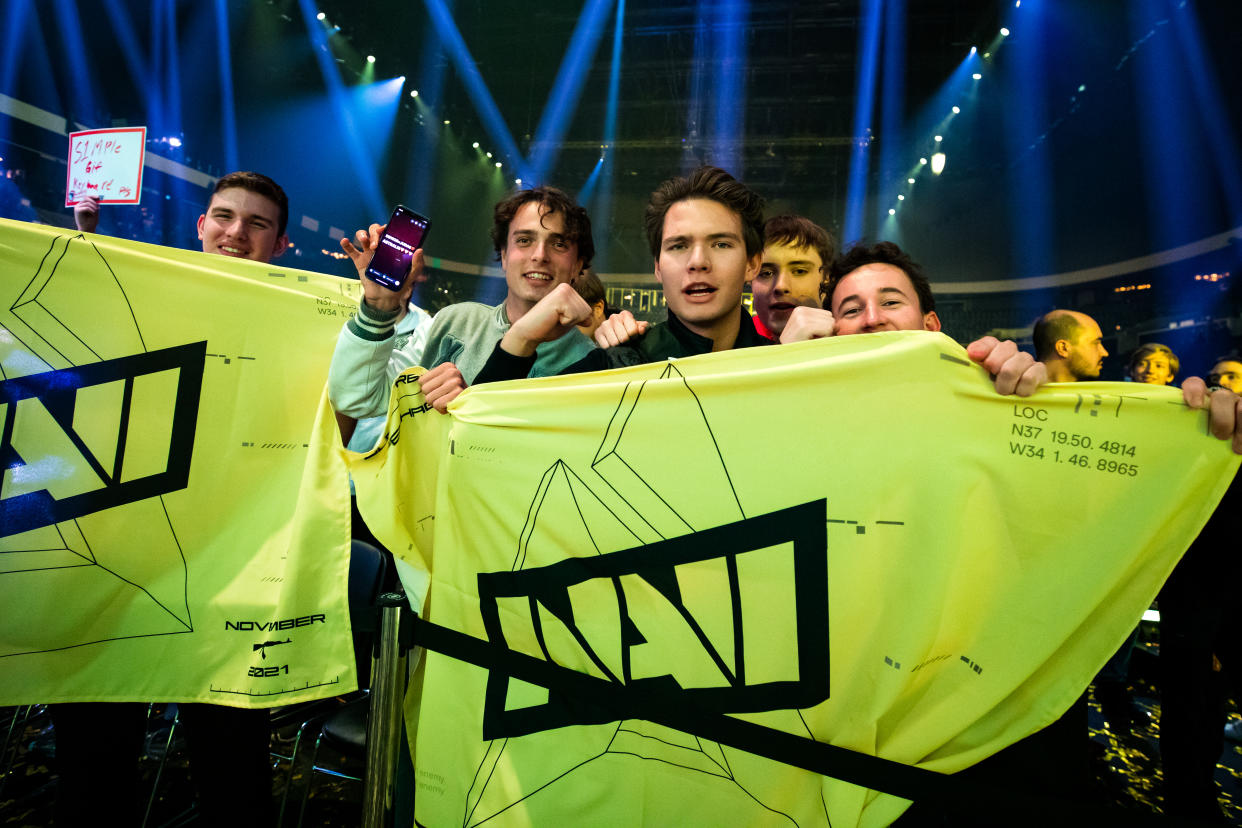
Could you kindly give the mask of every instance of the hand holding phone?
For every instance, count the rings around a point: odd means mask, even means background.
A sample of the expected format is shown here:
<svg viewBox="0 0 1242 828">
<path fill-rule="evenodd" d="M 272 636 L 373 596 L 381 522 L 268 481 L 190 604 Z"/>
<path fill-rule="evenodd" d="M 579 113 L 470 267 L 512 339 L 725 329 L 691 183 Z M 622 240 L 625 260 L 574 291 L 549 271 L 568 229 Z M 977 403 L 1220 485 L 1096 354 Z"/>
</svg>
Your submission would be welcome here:
<svg viewBox="0 0 1242 828">
<path fill-rule="evenodd" d="M 403 206 L 398 204 L 375 245 L 373 258 L 365 271 L 365 276 L 391 291 L 400 291 L 409 275 L 415 250 L 422 246 L 430 223 L 428 219 Z"/>
</svg>

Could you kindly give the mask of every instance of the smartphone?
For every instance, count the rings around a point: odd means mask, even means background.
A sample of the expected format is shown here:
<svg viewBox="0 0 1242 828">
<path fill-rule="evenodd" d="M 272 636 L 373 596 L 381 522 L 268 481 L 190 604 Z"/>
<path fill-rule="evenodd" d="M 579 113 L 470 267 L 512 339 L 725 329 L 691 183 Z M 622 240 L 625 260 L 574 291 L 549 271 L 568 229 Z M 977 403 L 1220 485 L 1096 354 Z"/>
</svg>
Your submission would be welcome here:
<svg viewBox="0 0 1242 828">
<path fill-rule="evenodd" d="M 409 275 L 414 251 L 422 245 L 429 227 L 429 219 L 399 204 L 394 210 L 384 231 L 381 235 L 371 262 L 366 271 L 367 276 L 389 290 L 396 291 L 401 289 Z"/>
</svg>

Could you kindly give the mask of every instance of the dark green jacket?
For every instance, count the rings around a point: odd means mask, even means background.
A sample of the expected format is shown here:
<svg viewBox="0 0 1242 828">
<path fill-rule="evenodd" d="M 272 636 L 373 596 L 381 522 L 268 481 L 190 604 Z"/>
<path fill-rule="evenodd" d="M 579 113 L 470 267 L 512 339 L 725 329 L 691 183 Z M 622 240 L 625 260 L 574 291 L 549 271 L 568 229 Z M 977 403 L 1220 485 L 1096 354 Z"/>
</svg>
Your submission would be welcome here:
<svg viewBox="0 0 1242 828">
<path fill-rule="evenodd" d="M 670 310 L 667 321 L 653 326 L 641 337 L 619 346 L 591 351 L 578 361 L 562 369 L 561 374 L 579 373 L 661 361 L 671 358 L 682 358 L 712 352 L 713 340 L 690 331 Z M 475 379 L 474 384 L 524 378 L 528 376 L 536 357 L 518 357 L 505 352 L 497 342 L 492 354 Z M 733 349 L 776 344 L 757 332 L 750 314 L 739 306 L 740 323 Z"/>
</svg>

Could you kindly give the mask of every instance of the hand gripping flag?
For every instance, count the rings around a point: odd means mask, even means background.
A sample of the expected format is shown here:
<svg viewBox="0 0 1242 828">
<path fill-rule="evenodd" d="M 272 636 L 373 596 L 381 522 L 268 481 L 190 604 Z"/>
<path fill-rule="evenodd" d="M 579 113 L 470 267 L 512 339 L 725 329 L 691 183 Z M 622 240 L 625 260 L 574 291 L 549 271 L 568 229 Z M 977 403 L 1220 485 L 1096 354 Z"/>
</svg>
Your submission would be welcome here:
<svg viewBox="0 0 1242 828">
<path fill-rule="evenodd" d="M 1029 399 L 999 396 L 961 347 L 939 333 L 895 332 L 717 354 L 599 373 L 469 388 L 443 416 L 427 409 L 410 372 L 396 380 L 383 440 L 369 455 L 348 455 L 365 519 L 390 548 L 430 576 L 421 638 L 431 650 L 407 701 L 417 780 L 417 820 L 428 826 L 596 824 L 888 825 L 931 780 L 967 767 L 1051 723 L 1066 710 L 1131 630 L 1222 494 L 1239 461 L 1173 389 L 1106 383 L 1048 386 Z"/>
</svg>

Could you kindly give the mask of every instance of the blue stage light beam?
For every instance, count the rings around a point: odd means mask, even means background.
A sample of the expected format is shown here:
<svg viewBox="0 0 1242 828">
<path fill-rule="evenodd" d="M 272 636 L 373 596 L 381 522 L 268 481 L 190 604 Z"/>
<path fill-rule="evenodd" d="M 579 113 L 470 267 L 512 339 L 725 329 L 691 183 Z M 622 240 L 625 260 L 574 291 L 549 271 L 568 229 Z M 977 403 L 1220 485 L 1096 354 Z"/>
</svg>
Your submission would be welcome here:
<svg viewBox="0 0 1242 828">
<path fill-rule="evenodd" d="M 1051 183 L 1053 179 L 1048 141 L 1037 141 L 1050 121 L 1046 83 L 1050 70 L 1048 63 L 1049 30 L 1048 11 L 1042 3 L 1029 3 L 1011 23 L 1014 31 L 1021 29 L 1019 36 L 1007 38 L 1008 58 L 1001 81 L 1004 94 L 1023 105 L 1008 108 L 1005 130 L 1011 157 L 1018 159 L 1008 170 L 1009 181 L 1011 237 L 1014 241 L 1009 264 L 1009 277 L 1020 278 L 1055 272 L 1052 251 L 1053 193 Z M 1024 309 L 1023 318 L 1034 315 L 1035 308 Z"/>
<path fill-rule="evenodd" d="M 0 92 L 11 97 L 16 91 L 17 68 L 23 55 L 23 47 L 27 44 L 26 29 L 30 18 L 31 0 L 15 0 L 9 6 L 4 24 L 3 41 L 4 48 L 0 56 Z M 0 122 L 7 123 L 8 119 L 0 119 Z"/>
<path fill-rule="evenodd" d="M 417 211 L 429 213 L 432 206 L 432 195 L 438 167 L 436 163 L 441 132 L 440 122 L 432 117 L 441 109 L 446 63 L 446 50 L 434 27 L 426 27 L 422 43 L 422 59 L 416 87 L 420 95 L 414 101 L 415 108 L 422 117 L 422 123 L 415 131 L 411 149 L 412 159 L 407 169 L 406 193 L 410 193 L 408 205 Z M 451 15 L 452 0 L 445 0 L 445 4 Z"/>
<path fill-rule="evenodd" d="M 1173 26 L 1179 42 L 1181 58 L 1190 77 L 1190 88 L 1195 100 L 1195 110 L 1204 121 L 1200 133 L 1209 144 L 1212 157 L 1217 169 L 1213 178 L 1221 188 L 1229 214 L 1229 227 L 1242 225 L 1242 170 L 1237 151 L 1239 140 L 1235 125 L 1231 124 L 1216 72 L 1208 63 L 1204 56 L 1208 53 L 1194 5 L 1182 4 L 1172 12 Z"/>
<path fill-rule="evenodd" d="M 604 163 L 604 156 L 601 155 L 580 191 L 579 190 L 578 199 L 579 204 L 587 204 L 594 196 L 595 190 L 599 180 Z"/>
<path fill-rule="evenodd" d="M 854 143 L 849 170 L 846 210 L 842 242 L 849 243 L 862 238 L 867 184 L 872 115 L 873 115 L 883 0 L 864 0 L 862 9 L 863 21 L 860 32 L 855 109 L 852 134 Z"/>
<path fill-rule="evenodd" d="M 180 55 L 177 37 L 176 9 L 178 0 L 163 0 L 164 5 L 163 16 L 166 57 L 166 81 L 164 91 L 164 107 L 166 115 L 165 135 L 170 137 L 175 136 L 180 137 L 183 133 L 181 99 Z"/>
<path fill-rule="evenodd" d="M 404 76 L 351 88 L 347 92 L 353 114 L 354 122 L 361 133 L 367 136 L 367 145 L 377 164 L 387 155 L 405 80 Z"/>
<path fill-rule="evenodd" d="M 604 151 L 602 167 L 595 202 L 590 211 L 597 245 L 599 269 L 607 266 L 609 245 L 603 242 L 611 236 L 612 204 L 615 180 L 615 145 L 622 55 L 622 39 L 626 0 L 617 0 L 615 13 L 608 95 L 603 136 Z"/>
<path fill-rule="evenodd" d="M 1147 32 L 1155 32 L 1131 61 L 1135 79 L 1144 170 L 1148 186 L 1148 230 L 1154 250 L 1169 248 L 1195 240 L 1206 224 L 1205 193 L 1202 187 L 1206 171 L 1197 155 L 1199 148 L 1195 133 L 1201 129 L 1195 109 L 1186 93 L 1189 79 L 1182 71 L 1180 50 L 1168 25 L 1158 25 L 1167 22 L 1170 4 L 1161 0 L 1138 0 L 1129 6 L 1132 35 L 1137 39 Z"/>
<path fill-rule="evenodd" d="M 708 67 L 710 56 L 709 42 L 710 36 L 710 8 L 703 2 L 699 2 L 696 9 L 695 33 L 693 47 L 693 59 L 688 91 L 686 123 L 683 139 L 682 173 L 686 173 L 703 162 L 700 156 L 700 143 L 705 137 L 704 115 Z"/>
<path fill-rule="evenodd" d="M 713 162 L 739 178 L 744 175 L 744 156 L 741 148 L 744 129 L 746 64 L 745 36 L 749 7 L 747 0 L 700 0 L 700 7 L 706 2 L 714 11 L 715 17 L 711 40 L 713 45 L 715 73 L 711 99 L 712 155 Z"/>
<path fill-rule="evenodd" d="M 140 93 L 146 112 L 149 128 L 158 130 L 162 125 L 163 121 L 158 92 L 152 70 L 145 60 L 127 10 L 118 0 L 103 0 L 104 8 L 108 15 L 113 28 L 113 33 L 121 45 L 122 56 L 131 77 L 133 85 Z"/>
<path fill-rule="evenodd" d="M 488 134 L 497 146 L 505 160 L 515 166 L 519 177 L 534 184 L 541 183 L 534 180 L 528 162 L 520 151 L 484 81 L 458 29 L 444 0 L 425 0 L 425 4 L 434 27 L 444 43 L 459 77 L 463 82 Z"/>
<path fill-rule="evenodd" d="M 220 90 L 221 119 L 220 124 L 225 168 L 229 171 L 236 171 L 239 165 L 234 86 L 231 61 L 230 32 L 228 9 L 228 0 L 215 0 L 215 14 L 217 45 L 217 56 Z"/>
<path fill-rule="evenodd" d="M 67 115 L 81 122 L 93 125 L 99 123 L 98 100 L 94 75 L 87 64 L 88 54 L 81 26 L 77 3 L 72 0 L 55 0 L 54 7 L 59 24 L 60 34 L 64 52 L 63 59 L 67 62 L 74 80 L 70 85 L 69 95 L 72 111 Z"/>
<path fill-rule="evenodd" d="M 905 66 L 906 32 L 905 26 L 906 0 L 887 0 L 883 28 L 883 68 L 880 104 L 881 130 L 879 176 L 878 198 L 876 202 L 878 225 L 882 226 L 890 217 L 887 212 L 889 205 L 898 193 L 906 189 L 905 176 L 899 176 L 903 165 L 905 141 L 902 115 L 905 105 Z"/>
<path fill-rule="evenodd" d="M 534 181 L 542 183 L 554 166 L 563 140 L 571 121 L 603 33 L 604 24 L 615 0 L 588 0 L 580 15 L 538 123 L 530 152 L 530 173 Z"/>
<path fill-rule="evenodd" d="M 331 54 L 326 33 L 316 18 L 318 11 L 311 0 L 298 0 L 312 44 L 312 50 L 317 60 L 335 112 L 339 115 L 347 153 L 356 176 L 355 180 L 362 190 L 361 195 L 368 210 L 373 216 L 386 217 L 388 210 L 379 185 L 377 169 L 380 159 L 368 157 L 365 146 L 360 137 L 346 97 L 344 87 Z"/>
</svg>

